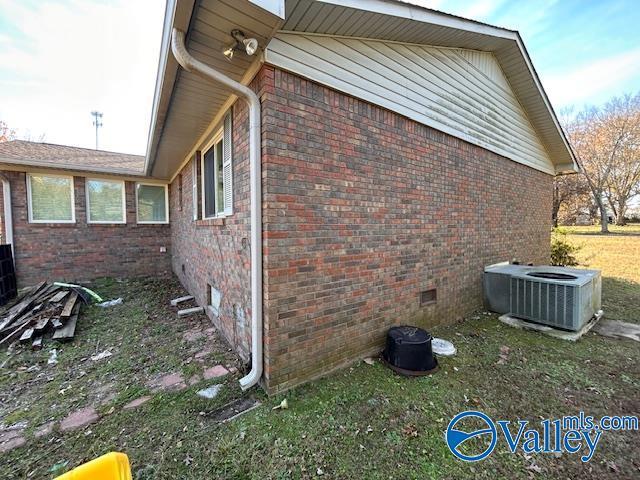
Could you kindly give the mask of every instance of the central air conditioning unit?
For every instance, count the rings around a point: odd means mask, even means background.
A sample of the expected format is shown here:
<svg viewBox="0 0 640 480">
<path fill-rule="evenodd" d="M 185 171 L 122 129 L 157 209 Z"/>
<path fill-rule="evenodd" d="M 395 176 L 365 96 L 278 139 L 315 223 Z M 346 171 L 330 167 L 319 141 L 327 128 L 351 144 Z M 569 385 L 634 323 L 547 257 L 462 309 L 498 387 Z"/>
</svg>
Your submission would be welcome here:
<svg viewBox="0 0 640 480">
<path fill-rule="evenodd" d="M 526 266 L 505 264 L 486 267 L 483 278 L 485 302 L 489 310 L 565 330 L 578 331 L 601 309 L 601 271 L 547 266 Z"/>
</svg>

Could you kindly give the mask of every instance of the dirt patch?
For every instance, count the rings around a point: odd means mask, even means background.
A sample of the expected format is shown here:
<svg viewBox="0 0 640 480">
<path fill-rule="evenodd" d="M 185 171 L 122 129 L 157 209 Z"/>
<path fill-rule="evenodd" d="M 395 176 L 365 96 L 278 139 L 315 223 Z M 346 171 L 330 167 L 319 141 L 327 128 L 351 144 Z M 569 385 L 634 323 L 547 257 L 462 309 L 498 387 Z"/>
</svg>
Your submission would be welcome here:
<svg viewBox="0 0 640 480">
<path fill-rule="evenodd" d="M 252 397 L 245 398 L 241 398 L 228 404 L 221 408 L 206 415 L 207 417 L 219 422 L 224 422 L 229 421 L 250 410 L 260 405 L 260 402 L 256 399 Z"/>
</svg>

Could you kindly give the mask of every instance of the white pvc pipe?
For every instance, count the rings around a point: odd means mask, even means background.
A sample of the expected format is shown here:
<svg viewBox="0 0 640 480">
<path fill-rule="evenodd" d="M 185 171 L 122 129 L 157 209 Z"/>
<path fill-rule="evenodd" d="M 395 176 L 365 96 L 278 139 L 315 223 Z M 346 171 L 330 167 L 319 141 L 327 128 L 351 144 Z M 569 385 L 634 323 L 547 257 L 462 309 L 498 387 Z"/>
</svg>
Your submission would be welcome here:
<svg viewBox="0 0 640 480">
<path fill-rule="evenodd" d="M 12 250 L 14 250 L 13 241 L 13 224 L 12 215 L 11 192 L 11 187 L 9 179 L 5 175 L 0 173 L 0 179 L 3 185 L 3 195 L 4 217 L 5 236 L 6 235 L 5 243 L 12 245 Z M 14 262 L 15 265 L 15 252 L 13 252 Z"/>
<path fill-rule="evenodd" d="M 246 100 L 249 105 L 249 144 L 250 178 L 251 272 L 251 309 L 252 360 L 251 371 L 240 380 L 241 389 L 245 390 L 258 383 L 262 376 L 263 368 L 263 336 L 262 313 L 262 225 L 261 212 L 262 206 L 261 183 L 261 141 L 260 137 L 261 123 L 261 107 L 259 98 L 250 88 L 234 80 L 192 57 L 187 50 L 184 41 L 185 33 L 175 28 L 172 32 L 172 52 L 177 61 L 184 69 L 208 80 L 220 83 L 224 85 Z"/>
</svg>

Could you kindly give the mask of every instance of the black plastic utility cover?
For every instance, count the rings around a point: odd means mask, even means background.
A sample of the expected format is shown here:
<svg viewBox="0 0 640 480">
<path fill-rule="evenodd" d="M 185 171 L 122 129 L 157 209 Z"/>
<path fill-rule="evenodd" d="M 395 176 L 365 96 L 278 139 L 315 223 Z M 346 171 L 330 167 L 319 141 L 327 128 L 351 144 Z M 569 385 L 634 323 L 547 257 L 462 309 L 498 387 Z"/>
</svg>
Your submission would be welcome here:
<svg viewBox="0 0 640 480">
<path fill-rule="evenodd" d="M 383 353 L 384 360 L 391 366 L 399 369 L 417 372 L 424 372 L 434 370 L 437 366 L 437 361 L 433 355 L 431 343 L 432 339 L 431 334 L 424 330 L 417 327 L 409 326 L 401 326 L 397 327 L 392 327 L 387 334 L 386 347 Z"/>
</svg>

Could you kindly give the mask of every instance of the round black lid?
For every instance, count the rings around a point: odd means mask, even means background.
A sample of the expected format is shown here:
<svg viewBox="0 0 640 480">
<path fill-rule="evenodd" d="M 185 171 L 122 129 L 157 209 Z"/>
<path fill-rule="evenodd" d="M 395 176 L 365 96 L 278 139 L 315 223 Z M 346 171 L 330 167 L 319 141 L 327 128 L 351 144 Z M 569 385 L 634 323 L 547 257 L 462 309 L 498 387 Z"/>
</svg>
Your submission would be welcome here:
<svg viewBox="0 0 640 480">
<path fill-rule="evenodd" d="M 423 329 L 411 326 L 399 326 L 393 327 L 388 331 L 388 337 L 396 343 L 415 344 L 423 344 L 431 341 L 432 337 L 430 333 Z"/>
</svg>

